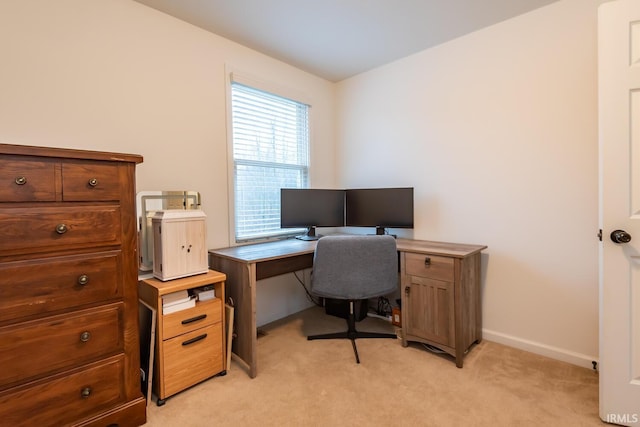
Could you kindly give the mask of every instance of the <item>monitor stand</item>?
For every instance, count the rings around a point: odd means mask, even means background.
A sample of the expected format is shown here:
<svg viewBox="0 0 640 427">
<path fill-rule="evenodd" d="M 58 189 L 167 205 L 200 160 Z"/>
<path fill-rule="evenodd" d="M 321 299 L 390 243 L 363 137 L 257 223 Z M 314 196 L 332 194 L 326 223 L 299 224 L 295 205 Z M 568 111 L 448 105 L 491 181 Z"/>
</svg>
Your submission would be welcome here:
<svg viewBox="0 0 640 427">
<path fill-rule="evenodd" d="M 307 228 L 307 232 L 306 233 L 302 235 L 296 236 L 296 239 L 307 241 L 312 241 L 317 240 L 321 237 L 323 236 L 319 235 L 316 235 L 314 226 L 311 226 Z"/>
<path fill-rule="evenodd" d="M 397 238 L 397 235 L 388 233 L 385 227 L 376 226 L 376 235 L 389 235 L 395 238 Z"/>
</svg>

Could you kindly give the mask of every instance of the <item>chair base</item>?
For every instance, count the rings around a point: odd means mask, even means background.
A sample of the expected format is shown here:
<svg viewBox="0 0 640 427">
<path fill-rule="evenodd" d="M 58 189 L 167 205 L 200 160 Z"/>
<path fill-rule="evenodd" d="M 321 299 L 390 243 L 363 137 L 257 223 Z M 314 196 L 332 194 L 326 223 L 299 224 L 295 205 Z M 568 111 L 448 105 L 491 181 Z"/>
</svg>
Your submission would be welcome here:
<svg viewBox="0 0 640 427">
<path fill-rule="evenodd" d="M 322 334 L 308 336 L 306 340 L 335 339 L 347 339 L 351 340 L 356 360 L 356 363 L 360 363 L 359 355 L 355 341 L 356 339 L 377 338 L 388 338 L 397 339 L 397 335 L 388 333 L 365 332 L 357 331 L 355 327 L 355 316 L 353 312 L 353 301 L 350 301 L 350 312 L 346 320 L 348 327 L 347 331 L 334 333 Z"/>
</svg>

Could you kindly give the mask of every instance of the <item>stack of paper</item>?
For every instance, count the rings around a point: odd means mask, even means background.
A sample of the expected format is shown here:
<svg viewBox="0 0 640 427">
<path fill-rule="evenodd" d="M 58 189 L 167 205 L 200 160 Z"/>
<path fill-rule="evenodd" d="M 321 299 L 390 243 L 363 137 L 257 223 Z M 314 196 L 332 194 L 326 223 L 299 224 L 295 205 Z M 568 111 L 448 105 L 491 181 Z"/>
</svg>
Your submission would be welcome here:
<svg viewBox="0 0 640 427">
<path fill-rule="evenodd" d="M 203 301 L 210 300 L 215 298 L 215 289 L 212 287 L 206 286 L 202 288 L 197 288 L 193 290 L 194 293 L 199 301 Z"/>
<path fill-rule="evenodd" d="M 162 297 L 163 303 L 163 314 L 168 314 L 194 307 L 196 302 L 195 297 L 189 295 L 187 290 L 183 290 L 165 295 Z"/>
</svg>

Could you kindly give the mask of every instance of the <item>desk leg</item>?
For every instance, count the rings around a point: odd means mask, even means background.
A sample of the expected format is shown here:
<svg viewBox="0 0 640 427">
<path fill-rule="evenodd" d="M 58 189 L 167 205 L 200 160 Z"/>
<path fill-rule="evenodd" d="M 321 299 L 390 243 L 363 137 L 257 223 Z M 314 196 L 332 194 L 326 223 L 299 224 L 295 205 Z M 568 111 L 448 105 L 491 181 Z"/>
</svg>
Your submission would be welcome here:
<svg viewBox="0 0 640 427">
<path fill-rule="evenodd" d="M 250 326 L 249 330 L 244 332 L 248 334 L 248 338 L 249 345 L 247 350 L 249 363 L 249 375 L 251 378 L 255 378 L 257 374 L 257 331 L 256 308 L 256 267 L 255 263 L 247 265 L 248 275 L 248 283 L 249 303 L 247 308 L 245 309 L 246 313 L 244 317 L 247 322 Z"/>
<path fill-rule="evenodd" d="M 210 255 L 209 264 L 212 269 L 223 272 L 227 275 L 225 296 L 232 299 L 234 304 L 235 330 L 236 339 L 226 345 L 232 345 L 233 358 L 246 368 L 250 377 L 254 378 L 257 374 L 256 298 L 256 273 L 255 263 L 248 264 Z"/>
</svg>

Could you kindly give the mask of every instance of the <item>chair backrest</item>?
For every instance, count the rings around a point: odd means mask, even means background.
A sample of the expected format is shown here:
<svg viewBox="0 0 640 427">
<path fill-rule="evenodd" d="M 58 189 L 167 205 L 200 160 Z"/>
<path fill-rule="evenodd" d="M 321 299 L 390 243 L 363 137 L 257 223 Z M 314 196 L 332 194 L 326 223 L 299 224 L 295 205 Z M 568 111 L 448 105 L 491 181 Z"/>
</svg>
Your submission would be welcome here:
<svg viewBox="0 0 640 427">
<path fill-rule="evenodd" d="M 311 293 L 323 297 L 341 299 L 365 299 L 388 294 L 395 291 L 398 287 L 398 258 L 395 238 L 388 235 L 340 235 L 323 237 L 318 241 L 314 255 L 314 261 L 311 279 Z"/>
</svg>

